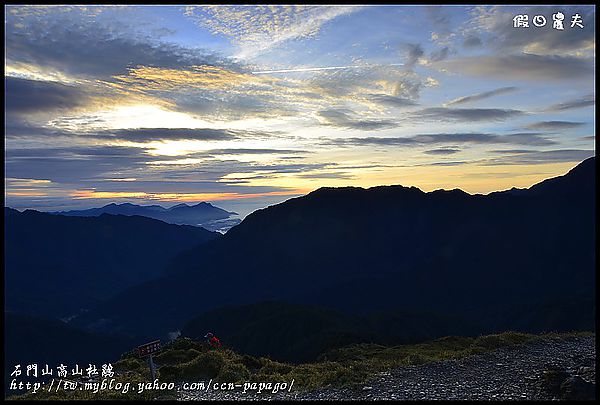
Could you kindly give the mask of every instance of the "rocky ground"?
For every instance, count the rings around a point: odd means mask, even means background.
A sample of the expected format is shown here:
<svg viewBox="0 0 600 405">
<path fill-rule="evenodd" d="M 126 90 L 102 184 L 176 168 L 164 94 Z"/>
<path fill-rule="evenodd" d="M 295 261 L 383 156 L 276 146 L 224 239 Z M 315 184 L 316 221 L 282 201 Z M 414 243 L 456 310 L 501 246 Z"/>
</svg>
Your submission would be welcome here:
<svg viewBox="0 0 600 405">
<path fill-rule="evenodd" d="M 301 387 L 294 386 L 291 392 L 267 393 L 243 393 L 239 390 L 229 391 L 179 391 L 179 400 L 267 400 L 271 399 L 308 400 L 433 400 L 437 399 L 464 400 L 540 400 L 563 399 L 595 399 L 595 336 L 582 337 L 572 337 L 562 341 L 541 341 L 516 347 L 499 349 L 495 351 L 458 360 L 443 361 L 417 366 L 405 366 L 378 375 L 367 384 L 357 389 L 339 389 L 327 388 L 311 391 L 301 391 Z"/>
</svg>

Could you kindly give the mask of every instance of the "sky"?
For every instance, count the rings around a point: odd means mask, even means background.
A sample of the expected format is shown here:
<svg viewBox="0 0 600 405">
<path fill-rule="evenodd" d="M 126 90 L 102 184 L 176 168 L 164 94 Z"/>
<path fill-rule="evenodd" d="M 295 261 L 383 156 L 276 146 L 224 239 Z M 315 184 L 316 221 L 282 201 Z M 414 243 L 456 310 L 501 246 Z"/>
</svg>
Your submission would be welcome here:
<svg viewBox="0 0 600 405">
<path fill-rule="evenodd" d="M 169 205 L 206 201 L 243 214 L 314 190 L 320 187 L 400 185 L 418 187 L 425 191 L 460 188 L 470 193 L 484 193 L 516 187 L 528 187 L 544 179 L 560 175 L 595 153 L 595 6 L 168 6 L 5 6 L 5 206 L 46 211 L 95 207 L 114 202 Z M 514 27 L 516 15 L 528 15 L 528 27 Z M 562 16 L 563 30 L 554 28 L 554 19 Z"/>
</svg>

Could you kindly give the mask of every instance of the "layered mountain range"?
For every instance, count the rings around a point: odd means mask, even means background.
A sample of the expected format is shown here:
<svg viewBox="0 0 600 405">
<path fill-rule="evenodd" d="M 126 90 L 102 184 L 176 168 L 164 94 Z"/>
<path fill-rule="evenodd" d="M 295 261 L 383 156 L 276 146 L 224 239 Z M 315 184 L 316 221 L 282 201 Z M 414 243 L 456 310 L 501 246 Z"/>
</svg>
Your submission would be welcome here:
<svg viewBox="0 0 600 405">
<path fill-rule="evenodd" d="M 189 319 L 201 313 L 227 306 L 236 306 L 271 300 L 331 308 L 353 314 L 366 314 L 388 310 L 425 311 L 458 317 L 476 323 L 481 331 L 503 330 L 516 328 L 531 331 L 580 327 L 583 323 L 593 328 L 595 268 L 595 158 L 589 158 L 563 176 L 544 181 L 527 189 L 515 189 L 483 195 L 471 195 L 459 190 L 424 192 L 414 187 L 390 186 L 368 188 L 321 188 L 307 195 L 256 211 L 225 235 L 180 254 L 171 262 L 161 278 L 132 287 L 72 321 L 80 327 L 140 334 L 162 334 L 181 329 Z M 139 317 L 141 310 L 152 315 Z"/>
<path fill-rule="evenodd" d="M 133 216 L 134 215 L 156 219 L 173 224 L 200 226 L 212 231 L 225 231 L 231 227 L 238 224 L 240 220 L 235 212 L 230 212 L 214 206 L 207 202 L 200 202 L 200 203 L 189 205 L 185 203 L 178 204 L 169 208 L 165 208 L 159 205 L 153 205 L 145 206 L 128 203 L 117 204 L 113 202 L 102 207 L 82 210 L 60 211 L 52 213 L 66 216 L 93 217 L 105 214 Z"/>
</svg>

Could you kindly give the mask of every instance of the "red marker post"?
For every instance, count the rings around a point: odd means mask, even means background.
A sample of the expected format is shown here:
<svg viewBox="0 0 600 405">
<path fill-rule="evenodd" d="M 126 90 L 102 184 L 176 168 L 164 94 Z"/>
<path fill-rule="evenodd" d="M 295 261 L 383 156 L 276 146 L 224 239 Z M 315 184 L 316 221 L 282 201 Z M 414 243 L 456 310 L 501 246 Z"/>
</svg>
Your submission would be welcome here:
<svg viewBox="0 0 600 405">
<path fill-rule="evenodd" d="M 147 356 L 148 356 L 148 360 L 151 376 L 151 381 L 154 381 L 156 378 L 156 373 L 155 366 L 153 360 L 152 354 L 158 352 L 161 348 L 160 340 L 156 340 L 142 345 L 137 348 L 139 357 L 141 358 Z"/>
</svg>

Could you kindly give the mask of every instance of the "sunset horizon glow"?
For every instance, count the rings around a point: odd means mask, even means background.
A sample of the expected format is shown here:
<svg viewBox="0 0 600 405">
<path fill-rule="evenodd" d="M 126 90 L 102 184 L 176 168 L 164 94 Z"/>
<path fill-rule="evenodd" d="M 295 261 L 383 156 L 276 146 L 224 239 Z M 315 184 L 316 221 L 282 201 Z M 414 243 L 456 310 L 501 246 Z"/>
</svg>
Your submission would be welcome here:
<svg viewBox="0 0 600 405">
<path fill-rule="evenodd" d="M 80 6 L 5 6 L 5 206 L 48 211 L 91 208 L 109 203 L 162 204 L 213 202 L 244 214 L 325 187 L 415 186 L 424 191 L 457 188 L 474 195 L 530 186 L 548 178 L 559 176 L 595 154 L 595 6 Z M 550 25 L 515 28 L 513 17 L 544 15 Z M 552 14 L 559 11 L 565 15 L 565 29 L 552 29 Z M 583 27 L 569 24 L 574 14 L 581 15 Z"/>
</svg>

